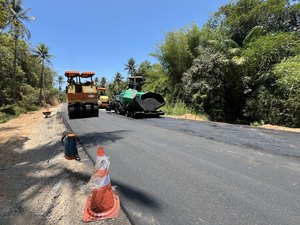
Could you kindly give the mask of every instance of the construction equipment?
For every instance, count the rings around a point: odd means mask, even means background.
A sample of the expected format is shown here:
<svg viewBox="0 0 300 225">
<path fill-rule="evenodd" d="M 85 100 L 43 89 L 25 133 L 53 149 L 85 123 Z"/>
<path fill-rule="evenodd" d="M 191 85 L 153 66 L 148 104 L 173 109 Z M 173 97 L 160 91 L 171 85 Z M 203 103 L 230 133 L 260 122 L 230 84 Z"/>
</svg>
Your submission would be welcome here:
<svg viewBox="0 0 300 225">
<path fill-rule="evenodd" d="M 107 108 L 107 107 L 109 104 L 109 98 L 106 94 L 106 90 L 108 90 L 104 87 L 99 87 L 101 88 L 97 88 L 99 94 L 98 103 L 99 108 Z"/>
<path fill-rule="evenodd" d="M 136 90 L 132 89 L 128 89 L 128 90 L 122 92 L 118 95 L 116 96 L 114 109 L 116 113 L 130 117 L 153 116 L 157 116 L 164 115 L 164 112 L 160 111 L 157 111 L 158 108 L 162 107 L 165 103 L 164 99 L 160 94 L 151 92 L 143 93 L 145 92 L 139 92 Z"/>
<path fill-rule="evenodd" d="M 110 105 L 113 110 L 117 113 L 122 115 L 126 115 L 128 117 L 132 117 L 136 118 L 139 117 L 150 116 L 159 117 L 160 115 L 164 115 L 164 112 L 158 109 L 164 105 L 165 101 L 161 94 L 152 92 L 141 92 L 141 87 L 142 85 L 143 79 L 139 77 L 130 77 L 129 80 L 129 89 L 123 91 L 116 96 L 115 97 Z M 139 82 L 139 78 L 140 78 L 142 82 Z"/>
<path fill-rule="evenodd" d="M 66 88 L 68 108 L 69 117 L 70 119 L 86 117 L 98 117 L 99 111 L 98 104 L 97 92 L 96 87 L 92 78 L 96 74 L 93 72 L 82 72 L 81 74 L 77 71 L 66 71 L 64 75 L 68 78 L 67 82 L 68 84 Z M 82 82 L 85 78 L 85 82 Z"/>
<path fill-rule="evenodd" d="M 164 112 L 158 109 L 164 105 L 165 101 L 161 94 L 152 92 L 142 92 L 141 90 L 144 83 L 144 78 L 141 76 L 136 76 L 134 77 L 129 77 L 128 80 L 129 80 L 128 89 L 119 93 L 119 94 L 115 96 L 109 107 L 119 114 L 134 118 L 145 117 L 158 117 L 165 114 Z"/>
</svg>

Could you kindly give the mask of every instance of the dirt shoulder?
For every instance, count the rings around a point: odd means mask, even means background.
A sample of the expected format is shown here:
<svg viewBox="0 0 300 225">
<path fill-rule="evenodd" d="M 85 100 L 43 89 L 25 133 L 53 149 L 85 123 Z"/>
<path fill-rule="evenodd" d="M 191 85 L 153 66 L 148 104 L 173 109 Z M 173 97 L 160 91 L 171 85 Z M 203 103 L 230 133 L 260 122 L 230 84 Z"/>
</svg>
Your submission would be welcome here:
<svg viewBox="0 0 300 225">
<path fill-rule="evenodd" d="M 94 166 L 81 147 L 78 148 L 81 161 L 70 160 L 64 159 L 64 148 L 60 141 L 62 133 L 66 129 L 59 114 L 60 106 L 49 109 L 52 111 L 51 117 L 46 119 L 42 113 L 42 110 L 26 114 L 0 125 L 0 224 L 86 224 L 81 221 L 83 214 L 83 210 L 90 191 L 86 190 L 86 184 L 92 175 Z M 123 211 L 119 219 L 94 222 L 91 224 L 107 224 L 109 225 L 130 224 Z"/>
<path fill-rule="evenodd" d="M 285 131 L 289 132 L 293 132 L 300 133 L 300 128 L 292 128 L 280 126 L 268 124 L 266 124 L 264 125 L 258 126 L 257 128 L 267 129 L 274 130 Z M 191 120 L 203 122 L 203 121 L 207 121 L 207 120 L 203 118 L 196 115 L 190 114 L 184 114 L 186 115 L 177 116 L 169 115 L 165 115 L 165 117 L 167 117 L 177 119 Z"/>
</svg>

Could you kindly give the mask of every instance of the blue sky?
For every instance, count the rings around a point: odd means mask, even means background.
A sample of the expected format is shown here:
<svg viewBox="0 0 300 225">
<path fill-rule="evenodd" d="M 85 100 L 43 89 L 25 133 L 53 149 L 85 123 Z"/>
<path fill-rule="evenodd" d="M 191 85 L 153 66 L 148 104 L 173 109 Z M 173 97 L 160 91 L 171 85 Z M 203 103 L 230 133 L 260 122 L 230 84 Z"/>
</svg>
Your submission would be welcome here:
<svg viewBox="0 0 300 225">
<path fill-rule="evenodd" d="M 105 76 L 108 81 L 112 80 L 115 73 L 120 72 L 126 77 L 127 73 L 124 69 L 124 65 L 130 57 L 134 58 L 138 64 L 145 60 L 156 62 L 154 58 L 148 55 L 156 50 L 158 45 L 164 42 L 165 33 L 176 30 L 190 25 L 194 22 L 201 27 L 208 19 L 210 15 L 220 7 L 228 2 L 228 0 L 212 0 L 208 1 L 192 0 L 74 0 L 24 0 L 23 5 L 25 9 L 32 8 L 29 14 L 36 17 L 36 21 L 25 25 L 30 29 L 32 37 L 30 41 L 33 48 L 39 43 L 45 43 L 49 48 L 50 54 L 55 56 L 52 60 L 53 68 L 59 75 L 63 75 L 65 70 L 91 71 L 95 71 L 98 77 Z"/>
</svg>

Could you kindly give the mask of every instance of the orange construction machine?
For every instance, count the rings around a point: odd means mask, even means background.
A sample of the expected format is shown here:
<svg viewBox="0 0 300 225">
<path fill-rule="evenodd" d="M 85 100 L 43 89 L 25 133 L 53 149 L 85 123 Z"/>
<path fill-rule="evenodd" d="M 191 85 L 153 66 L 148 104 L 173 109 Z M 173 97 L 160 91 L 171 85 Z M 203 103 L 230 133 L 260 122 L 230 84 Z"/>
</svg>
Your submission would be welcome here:
<svg viewBox="0 0 300 225">
<path fill-rule="evenodd" d="M 98 117 L 99 112 L 98 101 L 97 91 L 96 86 L 92 78 L 95 74 L 94 72 L 82 72 L 81 74 L 77 71 L 66 71 L 65 74 L 68 80 L 67 81 L 68 85 L 67 85 L 66 89 L 68 108 L 69 118 L 71 119 L 75 118 L 90 117 Z"/>
</svg>

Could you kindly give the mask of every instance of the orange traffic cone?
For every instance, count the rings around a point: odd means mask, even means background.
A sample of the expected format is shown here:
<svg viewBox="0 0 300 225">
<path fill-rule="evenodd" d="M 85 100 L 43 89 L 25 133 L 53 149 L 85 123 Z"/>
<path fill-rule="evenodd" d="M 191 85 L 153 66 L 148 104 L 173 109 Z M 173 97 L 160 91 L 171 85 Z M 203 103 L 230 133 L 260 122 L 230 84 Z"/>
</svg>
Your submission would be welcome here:
<svg viewBox="0 0 300 225">
<path fill-rule="evenodd" d="M 92 195 L 88 199 L 84 211 L 83 222 L 87 222 L 112 218 L 117 218 L 120 214 L 120 202 L 119 197 L 112 189 L 110 181 L 109 172 L 109 163 L 107 158 L 104 154 L 103 146 L 99 146 L 97 153 L 97 158 L 95 166 L 95 172 L 94 177 L 97 181 L 97 187 L 92 191 Z"/>
</svg>

